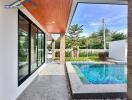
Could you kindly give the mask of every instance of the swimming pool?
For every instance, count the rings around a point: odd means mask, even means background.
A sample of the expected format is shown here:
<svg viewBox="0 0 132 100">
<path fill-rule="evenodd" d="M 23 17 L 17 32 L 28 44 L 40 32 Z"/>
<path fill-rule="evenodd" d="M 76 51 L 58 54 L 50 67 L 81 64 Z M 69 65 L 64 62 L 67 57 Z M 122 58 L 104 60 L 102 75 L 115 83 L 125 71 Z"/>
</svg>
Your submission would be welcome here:
<svg viewBox="0 0 132 100">
<path fill-rule="evenodd" d="M 82 83 L 87 84 L 126 84 L 127 82 L 127 66 L 122 64 L 123 65 L 119 64 L 104 64 L 88 63 L 72 63 L 73 67 L 77 74 L 80 79 L 81 79 Z"/>
</svg>

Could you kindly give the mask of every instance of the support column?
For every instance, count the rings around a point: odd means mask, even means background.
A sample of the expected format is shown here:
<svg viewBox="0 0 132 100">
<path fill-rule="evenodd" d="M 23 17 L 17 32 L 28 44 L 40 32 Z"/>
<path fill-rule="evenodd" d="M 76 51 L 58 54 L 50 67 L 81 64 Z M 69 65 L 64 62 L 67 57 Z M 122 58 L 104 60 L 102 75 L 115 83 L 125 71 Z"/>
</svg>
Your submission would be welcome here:
<svg viewBox="0 0 132 100">
<path fill-rule="evenodd" d="M 55 57 L 55 41 L 53 41 L 52 44 L 52 58 L 54 61 Z"/>
<path fill-rule="evenodd" d="M 60 34 L 60 63 L 63 64 L 65 63 L 65 34 Z"/>
<path fill-rule="evenodd" d="M 132 100 L 132 0 L 128 0 L 128 94 L 127 94 L 129 99 L 127 100 Z"/>
</svg>

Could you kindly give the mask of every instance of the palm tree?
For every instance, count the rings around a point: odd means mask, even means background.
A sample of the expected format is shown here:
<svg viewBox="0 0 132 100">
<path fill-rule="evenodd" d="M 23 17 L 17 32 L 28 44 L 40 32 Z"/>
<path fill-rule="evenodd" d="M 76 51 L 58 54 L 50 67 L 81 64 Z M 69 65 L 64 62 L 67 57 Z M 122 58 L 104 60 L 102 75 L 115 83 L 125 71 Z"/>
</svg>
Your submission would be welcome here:
<svg viewBox="0 0 132 100">
<path fill-rule="evenodd" d="M 82 29 L 83 25 L 79 26 L 78 24 L 75 24 L 71 26 L 70 27 L 68 32 L 69 34 L 68 38 L 69 37 L 71 42 L 69 43 L 72 45 L 73 51 L 73 57 L 77 57 L 78 55 L 77 51 L 78 52 L 79 39 L 80 33 L 84 32 L 83 31 L 83 27 Z"/>
</svg>

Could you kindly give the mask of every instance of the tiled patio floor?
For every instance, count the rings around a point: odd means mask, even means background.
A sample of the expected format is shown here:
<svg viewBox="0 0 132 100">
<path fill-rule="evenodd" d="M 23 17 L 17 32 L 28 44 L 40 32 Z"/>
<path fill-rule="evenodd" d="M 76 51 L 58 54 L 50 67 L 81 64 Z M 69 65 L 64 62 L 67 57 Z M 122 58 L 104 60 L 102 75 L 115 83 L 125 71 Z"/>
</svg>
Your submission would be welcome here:
<svg viewBox="0 0 132 100">
<path fill-rule="evenodd" d="M 65 73 L 64 69 L 64 65 L 56 64 L 48 64 L 42 71 L 39 75 L 28 87 L 18 98 L 17 100 L 69 100 L 68 93 L 68 91 L 66 81 Z"/>
</svg>

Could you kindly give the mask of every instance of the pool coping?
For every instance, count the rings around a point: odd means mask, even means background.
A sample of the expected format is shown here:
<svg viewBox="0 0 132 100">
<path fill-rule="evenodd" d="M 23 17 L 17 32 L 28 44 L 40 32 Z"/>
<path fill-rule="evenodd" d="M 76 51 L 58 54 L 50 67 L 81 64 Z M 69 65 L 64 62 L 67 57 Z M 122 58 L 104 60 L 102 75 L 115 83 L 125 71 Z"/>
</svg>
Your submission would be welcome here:
<svg viewBox="0 0 132 100">
<path fill-rule="evenodd" d="M 95 98 L 97 94 L 97 98 L 99 95 L 99 93 L 101 98 L 105 98 L 105 96 L 108 97 L 113 97 L 113 95 L 115 95 L 121 97 L 121 95 L 125 94 L 126 92 L 127 94 L 127 84 L 97 84 L 99 85 L 91 84 L 83 84 L 79 77 L 78 76 L 73 68 L 72 64 L 70 63 L 72 62 L 66 62 L 66 68 L 68 76 L 70 86 L 72 94 L 75 97 L 80 98 L 80 96 L 83 96 L 85 99 L 85 97 L 89 97 L 93 95 Z"/>
</svg>

